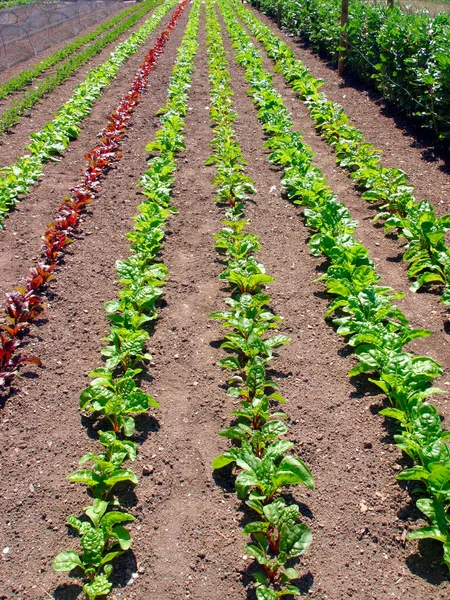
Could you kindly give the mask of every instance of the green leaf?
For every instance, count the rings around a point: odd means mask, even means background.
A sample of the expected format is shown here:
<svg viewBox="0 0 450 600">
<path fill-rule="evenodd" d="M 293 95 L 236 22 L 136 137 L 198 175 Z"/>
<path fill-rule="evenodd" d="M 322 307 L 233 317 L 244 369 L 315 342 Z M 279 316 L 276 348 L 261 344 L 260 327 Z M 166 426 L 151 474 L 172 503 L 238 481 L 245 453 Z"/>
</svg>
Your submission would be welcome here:
<svg viewBox="0 0 450 600">
<path fill-rule="evenodd" d="M 284 569 L 284 576 L 289 580 L 299 579 L 298 578 L 298 574 L 295 568 L 289 567 L 291 568 L 288 568 Z"/>
<path fill-rule="evenodd" d="M 109 478 L 105 480 L 105 484 L 110 487 L 114 486 L 117 483 L 124 481 L 130 481 L 135 484 L 139 483 L 138 482 L 137 478 L 134 472 L 128 469 L 119 469 L 114 471 Z"/>
<path fill-rule="evenodd" d="M 446 565 L 449 570 L 450 570 L 450 542 L 447 542 L 443 544 L 443 552 L 444 550 L 443 558 Z"/>
<path fill-rule="evenodd" d="M 235 462 L 235 458 L 223 454 L 218 456 L 214 459 L 212 463 L 212 467 L 214 470 L 222 468 L 234 462 Z"/>
<path fill-rule="evenodd" d="M 391 408 L 387 408 L 380 411 L 379 414 L 383 416 L 391 418 L 400 421 L 403 425 L 407 423 L 409 419 L 408 418 L 405 412 L 398 409 Z"/>
<path fill-rule="evenodd" d="M 279 465 L 275 479 L 276 482 L 282 485 L 291 484 L 298 484 L 303 483 L 310 489 L 314 489 L 314 480 L 312 474 L 304 462 L 294 457 L 290 456 L 286 456 Z"/>
<path fill-rule="evenodd" d="M 88 600 L 96 600 L 97 597 L 101 596 L 106 595 L 111 591 L 112 585 L 108 580 L 107 576 L 102 574 L 103 575 L 97 575 L 92 582 L 88 583 L 83 586 L 83 593 L 87 596 Z"/>
<path fill-rule="evenodd" d="M 428 526 L 419 528 L 407 534 L 408 539 L 435 539 L 443 542 L 446 538 L 446 536 L 443 536 L 441 531 L 440 531 L 439 527 L 433 526 Z"/>
<path fill-rule="evenodd" d="M 114 525 L 125 522 L 130 521 L 135 521 L 135 517 L 131 514 L 118 511 L 110 511 L 104 515 L 102 521 L 102 525 L 108 529 L 112 528 Z"/>
<path fill-rule="evenodd" d="M 74 482 L 81 483 L 90 487 L 98 484 L 98 479 L 96 479 L 92 471 L 88 470 L 81 470 L 67 476 L 67 480 L 70 482 Z"/>
<path fill-rule="evenodd" d="M 243 532 L 244 535 L 249 535 L 253 533 L 267 533 L 269 527 L 269 523 L 268 522 L 260 521 L 256 521 L 247 524 L 244 529 Z"/>
<path fill-rule="evenodd" d="M 257 560 L 259 564 L 266 566 L 270 566 L 270 560 L 266 555 L 261 549 L 254 545 L 246 545 L 245 549 L 249 555 L 250 555 Z"/>
<path fill-rule="evenodd" d="M 279 548 L 280 555 L 282 552 L 286 552 L 287 559 L 299 556 L 307 550 L 312 541 L 312 535 L 309 527 L 305 524 L 299 524 L 289 528 L 284 527 L 282 531 L 282 536 Z"/>
<path fill-rule="evenodd" d="M 57 572 L 68 572 L 77 567 L 83 567 L 82 563 L 79 556 L 76 552 L 72 551 L 65 551 L 58 554 L 54 559 L 52 565 L 53 569 Z"/>
<path fill-rule="evenodd" d="M 110 552 L 103 556 L 100 563 L 100 566 L 104 566 L 109 563 L 115 558 L 118 556 L 122 555 L 123 551 L 119 550 L 117 551 Z"/>
<path fill-rule="evenodd" d="M 97 527 L 99 523 L 106 511 L 108 507 L 108 502 L 98 499 L 94 499 L 93 504 L 85 509 L 85 513 L 91 520 L 95 527 Z"/>
<path fill-rule="evenodd" d="M 114 528 L 112 532 L 114 536 L 118 541 L 121 548 L 124 551 L 129 549 L 131 545 L 131 536 L 129 531 L 122 526 L 119 525 Z"/>
<path fill-rule="evenodd" d="M 124 420 L 123 431 L 124 429 L 124 434 L 126 437 L 130 437 L 134 434 L 135 430 L 135 421 L 133 417 L 129 417 Z"/>
<path fill-rule="evenodd" d="M 415 466 L 404 470 L 397 475 L 396 479 L 401 480 L 414 480 L 425 481 L 429 479 L 430 475 L 429 471 L 428 471 L 422 466 L 417 465 Z"/>
</svg>

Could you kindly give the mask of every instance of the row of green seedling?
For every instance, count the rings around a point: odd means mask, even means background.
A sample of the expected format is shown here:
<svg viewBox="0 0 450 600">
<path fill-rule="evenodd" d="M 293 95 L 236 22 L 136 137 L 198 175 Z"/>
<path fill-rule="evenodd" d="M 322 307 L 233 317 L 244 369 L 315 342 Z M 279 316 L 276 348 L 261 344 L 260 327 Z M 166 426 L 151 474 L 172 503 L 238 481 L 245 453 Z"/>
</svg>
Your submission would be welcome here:
<svg viewBox="0 0 450 600">
<path fill-rule="evenodd" d="M 131 55 L 137 52 L 139 48 L 156 28 L 167 13 L 177 4 L 177 0 L 168 0 L 164 5 L 156 9 L 154 13 L 138 30 L 133 33 L 112 52 L 109 59 L 97 67 L 90 70 L 83 82 L 76 87 L 72 96 L 57 112 L 55 118 L 44 126 L 42 130 L 31 134 L 31 142 L 26 148 L 30 153 L 19 158 L 14 164 L 0 169 L 5 174 L 0 179 L 0 228 L 6 215 L 15 205 L 21 196 L 28 194 L 31 188 L 43 174 L 43 164 L 50 160 L 58 160 L 57 156 L 63 154 L 70 142 L 78 137 L 81 130 L 80 124 L 85 117 L 91 113 L 94 102 L 101 96 L 102 92 L 111 82 L 121 67 Z"/>
<path fill-rule="evenodd" d="M 43 60 L 28 69 L 23 70 L 0 86 L 0 100 L 5 98 L 22 90 L 27 86 L 43 72 L 72 54 L 82 46 L 94 40 L 100 35 L 134 12 L 142 8 L 138 3 L 119 13 L 111 19 L 103 23 L 93 31 L 87 34 L 80 36 Z"/>
<path fill-rule="evenodd" d="M 220 277 L 229 283 L 233 294 L 225 300 L 227 310 L 214 313 L 210 317 L 220 321 L 227 332 L 221 346 L 228 354 L 218 364 L 232 374 L 228 382 L 228 395 L 241 401 L 239 408 L 233 412 L 233 425 L 220 431 L 219 436 L 234 440 L 234 446 L 214 460 L 213 468 L 218 469 L 234 463 L 237 473 L 235 484 L 237 494 L 252 511 L 252 520 L 245 526 L 243 533 L 252 537 L 251 543 L 245 546 L 245 551 L 259 563 L 261 569 L 254 573 L 257 600 L 273 600 L 286 595 L 300 595 L 299 589 L 292 582 L 300 577 L 293 565 L 294 560 L 306 551 L 313 539 L 307 524 L 299 522 L 299 506 L 282 496 L 288 486 L 304 484 L 311 490 L 314 486 L 313 477 L 305 464 L 290 453 L 295 444 L 285 439 L 287 431 L 286 414 L 276 406 L 285 403 L 276 383 L 270 379 L 268 372 L 274 349 L 291 341 L 286 336 L 273 334 L 282 320 L 270 310 L 270 297 L 263 291 L 265 284 L 274 282 L 253 254 L 261 246 L 257 236 L 243 231 L 248 223 L 243 217 L 244 204 L 249 194 L 255 192 L 252 182 L 245 173 L 245 162 L 233 129 L 235 119 L 227 60 L 212 0 L 207 0 L 207 48 L 209 60 L 210 100 L 210 117 L 214 125 L 215 137 L 212 142 L 213 154 L 207 162 L 215 165 L 216 202 L 228 208 L 221 232 L 215 235 L 215 246 L 225 267 Z"/>
<path fill-rule="evenodd" d="M 288 84 L 306 104 L 317 130 L 333 149 L 336 154 L 336 163 L 348 170 L 363 199 L 376 204 L 378 212 L 373 221 L 384 220 L 386 233 L 394 229 L 406 242 L 403 259 L 409 263 L 408 276 L 415 281 L 410 289 L 415 292 L 427 284 L 440 284 L 444 286 L 441 298 L 445 306 L 450 306 L 450 250 L 446 243 L 446 233 L 450 228 L 450 215 L 437 217 L 433 206 L 428 200 L 416 201 L 413 187 L 408 184 L 406 173 L 401 169 L 383 167 L 381 160 L 382 152 L 366 141 L 362 132 L 349 123 L 349 119 L 341 105 L 327 100 L 326 95 L 318 91 L 323 82 L 313 77 L 306 66 L 296 58 L 290 47 L 277 36 L 245 7 L 234 0 L 233 6 L 238 14 L 275 62 L 275 70 L 281 72 Z"/>
<path fill-rule="evenodd" d="M 14 101 L 12 105 L 0 114 L 0 136 L 1 136 L 19 122 L 22 115 L 29 112 L 45 95 L 56 89 L 83 65 L 130 28 L 144 15 L 157 4 L 160 0 L 148 0 L 140 9 L 123 22 L 101 37 L 96 36 L 96 40 L 82 51 L 69 58 L 66 62 L 61 63 L 56 67 L 55 72 L 49 75 L 34 87 L 30 89 L 18 100 Z"/>
<path fill-rule="evenodd" d="M 411 328 L 406 317 L 393 302 L 403 295 L 379 284 L 381 279 L 368 255 L 368 250 L 353 236 L 357 223 L 351 219 L 348 209 L 335 198 L 320 170 L 311 163 L 313 152 L 303 144 L 301 135 L 292 129 L 292 120 L 280 96 L 273 87 L 271 75 L 264 71 L 262 58 L 235 16 L 226 0 L 219 1 L 235 51 L 237 63 L 245 68 L 249 91 L 258 110 L 258 116 L 268 140 L 264 146 L 270 150 L 269 159 L 273 164 L 281 166 L 284 172 L 283 184 L 294 203 L 305 207 L 303 214 L 307 225 L 314 233 L 310 236 L 309 245 L 313 256 L 325 255 L 326 273 L 318 279 L 324 281 L 328 294 L 334 298 L 326 314 L 326 318 L 332 318 L 339 334 L 343 336 L 359 361 L 348 375 L 353 376 L 370 373 L 369 381 L 376 385 L 386 394 L 390 405 L 379 414 L 395 419 L 400 428 L 394 442 L 411 458 L 413 466 L 404 470 L 396 477 L 400 480 L 414 480 L 419 482 L 417 506 L 428 518 L 431 525 L 417 529 L 407 535 L 411 539 L 433 538 L 443 543 L 445 563 L 450 566 L 449 508 L 450 504 L 450 452 L 445 442 L 450 438 L 450 432 L 443 430 L 438 411 L 427 399 L 442 391 L 432 386 L 435 379 L 443 374 L 442 366 L 430 358 L 415 355 L 405 351 L 404 346 L 413 339 L 429 336 L 429 331 Z"/>
<path fill-rule="evenodd" d="M 107 344 L 102 351 L 105 361 L 104 365 L 91 372 L 92 382 L 80 395 L 80 409 L 83 414 L 98 421 L 101 449 L 98 453 L 88 452 L 79 461 L 83 467 L 68 476 L 68 481 L 85 485 L 93 502 L 84 510 L 85 516 L 80 519 L 71 514 L 66 521 L 80 536 L 81 552 L 70 550 L 58 554 L 53 561 L 53 568 L 57 571 L 81 570 L 84 574 L 83 592 L 89 600 L 108 594 L 111 589 L 112 561 L 131 547 L 131 535 L 122 523 L 135 520 L 132 515 L 121 510 L 121 497 L 124 491 L 123 484 L 137 484 L 137 475 L 123 463 L 136 459 L 137 445 L 133 438 L 136 426 L 135 416 L 157 406 L 157 402 L 139 387 L 139 377 L 145 365 L 152 359 L 145 348 L 149 339 L 149 324 L 158 317 L 157 308 L 168 273 L 166 266 L 158 260 L 165 235 L 165 222 L 176 211 L 171 200 L 177 153 L 183 149 L 183 134 L 188 94 L 196 51 L 200 3 L 196 0 L 191 11 L 187 27 L 169 86 L 168 103 L 160 110 L 162 127 L 156 133 L 155 141 L 147 145 L 147 150 L 157 155 L 149 160 L 149 166 L 138 185 L 145 199 L 138 207 L 139 215 L 134 218 L 134 230 L 126 235 L 133 251 L 128 258 L 116 262 L 118 281 L 122 288 L 118 299 L 106 303 L 105 308 L 110 324 L 110 331 L 105 340 Z"/>
</svg>

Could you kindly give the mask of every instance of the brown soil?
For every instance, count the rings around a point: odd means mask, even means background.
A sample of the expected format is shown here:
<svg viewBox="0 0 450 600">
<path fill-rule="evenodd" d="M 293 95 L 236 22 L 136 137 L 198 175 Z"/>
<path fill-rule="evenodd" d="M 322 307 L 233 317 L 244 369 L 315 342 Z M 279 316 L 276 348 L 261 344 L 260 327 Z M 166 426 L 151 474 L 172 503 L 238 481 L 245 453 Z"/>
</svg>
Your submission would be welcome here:
<svg viewBox="0 0 450 600">
<path fill-rule="evenodd" d="M 354 361 L 343 350 L 343 342 L 322 319 L 327 306 L 320 284 L 313 284 L 322 261 L 309 256 L 307 234 L 296 209 L 280 196 L 280 172 L 270 167 L 262 147 L 264 140 L 242 73 L 232 62 L 230 67 L 239 117 L 235 127 L 258 193 L 246 208 L 251 231 L 259 236 L 264 247 L 257 256 L 277 282 L 269 287 L 274 310 L 286 318 L 281 330 L 293 339 L 273 363 L 273 374 L 288 402 L 286 409 L 299 456 L 310 466 L 316 479 L 316 491 L 292 490 L 313 533 L 314 542 L 300 565 L 302 591 L 318 600 L 449 599 L 450 586 L 435 547 L 420 548 L 404 538 L 408 529 L 420 523 L 411 495 L 394 478 L 404 459 L 391 442 L 393 432 L 377 414 L 384 400 L 364 379 L 351 381 L 346 376 Z M 159 400 L 161 408 L 140 421 L 141 443 L 136 469 L 141 481 L 127 501 L 138 520 L 131 526 L 135 549 L 121 560 L 115 598 L 173 600 L 220 600 L 246 597 L 252 562 L 243 553 L 242 521 L 247 518 L 235 496 L 230 478 L 221 473 L 212 476 L 210 465 L 213 457 L 227 447 L 227 442 L 217 437 L 217 431 L 229 422 L 234 403 L 224 392 L 225 374 L 216 366 L 222 329 L 207 317 L 211 311 L 221 309 L 227 292 L 218 279 L 221 268 L 213 248 L 213 234 L 219 230 L 222 213 L 216 206 L 210 185 L 214 169 L 204 166 L 212 136 L 208 119 L 208 84 L 202 19 L 201 39 L 189 104 L 186 133 L 186 152 L 179 158 L 174 197 L 180 214 L 171 218 L 162 257 L 171 274 L 149 350 L 155 356 L 146 376 L 145 389 Z M 165 49 L 124 144 L 124 157 L 107 177 L 80 239 L 73 245 L 50 288 L 52 296 L 46 320 L 38 329 L 32 345 L 47 367 L 23 378 L 2 409 L 0 434 L 2 490 L 0 549 L 8 547 L 0 577 L 0 599 L 37 600 L 50 593 L 60 600 L 76 599 L 79 588 L 50 569 L 54 553 L 77 543 L 66 536 L 65 516 L 87 504 L 84 492 L 64 481 L 83 452 L 94 447 L 78 414 L 78 396 L 87 381 L 86 373 L 99 364 L 101 339 L 107 330 L 102 303 L 116 295 L 114 261 L 129 253 L 125 235 L 139 198 L 133 187 L 146 165 L 145 147 L 158 123 L 155 113 L 165 101 L 168 78 L 188 15 L 186 10 Z M 20 257 L 12 265 L 4 260 L 0 265 L 7 289 L 25 272 L 38 249 L 39 239 L 65 191 L 78 179 L 85 150 L 92 146 L 108 108 L 102 105 L 64 160 L 50 168 L 56 180 L 53 196 L 43 182 L 8 221 L 0 249 Z M 430 296 L 420 295 L 404 307 L 415 324 L 438 306 Z M 333 186 L 349 185 L 345 175 L 339 176 L 325 143 L 321 142 L 320 164 Z M 398 264 L 379 259 L 385 277 L 397 290 L 404 278 Z M 444 351 L 438 328 L 443 324 L 436 316 L 436 334 L 425 345 L 434 357 Z M 296 112 L 297 122 L 311 144 L 315 134 L 308 134 L 309 119 Z M 254 600 L 254 593 L 248 589 L 247 600 Z"/>
</svg>

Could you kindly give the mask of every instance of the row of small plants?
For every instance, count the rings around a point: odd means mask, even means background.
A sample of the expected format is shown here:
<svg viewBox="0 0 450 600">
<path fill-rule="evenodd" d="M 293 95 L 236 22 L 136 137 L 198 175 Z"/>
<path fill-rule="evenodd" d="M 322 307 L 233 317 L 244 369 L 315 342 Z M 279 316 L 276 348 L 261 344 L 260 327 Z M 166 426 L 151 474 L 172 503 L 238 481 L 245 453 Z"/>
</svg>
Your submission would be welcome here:
<svg viewBox="0 0 450 600">
<path fill-rule="evenodd" d="M 164 17 L 176 4 L 178 0 L 168 0 L 161 7 L 157 8 L 152 16 L 136 31 L 132 34 L 111 53 L 110 58 L 99 66 L 91 69 L 83 82 L 76 87 L 72 96 L 58 111 L 54 119 L 46 124 L 43 129 L 30 135 L 31 142 L 26 148 L 30 153 L 19 158 L 14 164 L 0 169 L 5 174 L 0 179 L 0 227 L 2 226 L 7 213 L 15 206 L 21 196 L 29 193 L 31 188 L 43 174 L 43 164 L 50 160 L 57 160 L 57 156 L 62 154 L 72 140 L 77 138 L 81 130 L 80 124 L 85 117 L 91 113 L 94 102 L 101 96 L 102 92 L 111 82 L 120 68 L 132 54 L 136 53 L 147 38 L 156 28 Z"/>
<path fill-rule="evenodd" d="M 270 310 L 270 297 L 264 290 L 265 285 L 274 281 L 253 255 L 260 247 L 258 236 L 245 231 L 248 222 L 244 217 L 244 205 L 249 194 L 256 191 L 245 171 L 245 163 L 232 126 L 238 115 L 234 112 L 228 65 L 221 34 L 212 0 L 206 0 L 207 49 L 209 61 L 210 99 L 210 117 L 214 126 L 213 154 L 206 163 L 215 165 L 216 202 L 227 207 L 222 230 L 215 236 L 217 249 L 225 267 L 220 277 L 231 285 L 232 295 L 225 299 L 227 310 L 211 314 L 211 318 L 219 320 L 227 331 L 221 347 L 227 351 L 227 356 L 219 361 L 219 366 L 232 373 L 228 383 L 228 395 L 241 401 L 239 408 L 233 411 L 233 424 L 219 432 L 220 436 L 233 440 L 234 446 L 213 461 L 213 468 L 218 469 L 234 463 L 237 474 L 235 481 L 236 492 L 251 510 L 253 519 L 245 526 L 243 533 L 252 537 L 251 543 L 245 546 L 245 551 L 259 563 L 261 570 L 254 572 L 257 600 L 275 600 L 283 596 L 301 594 L 293 583 L 299 576 L 292 561 L 305 552 L 313 539 L 307 524 L 299 522 L 299 506 L 283 495 L 288 486 L 304 484 L 312 490 L 315 482 L 307 465 L 290 453 L 295 444 L 283 438 L 288 431 L 286 414 L 276 406 L 285 403 L 276 383 L 270 379 L 268 372 L 274 349 L 291 341 L 285 336 L 271 334 L 282 320 Z"/>
<path fill-rule="evenodd" d="M 83 572 L 83 591 L 86 598 L 93 600 L 110 592 L 112 587 L 111 578 L 114 560 L 131 547 L 131 535 L 123 524 L 135 520 L 131 514 L 123 511 L 121 507 L 126 489 L 123 484 L 137 484 L 137 475 L 123 463 L 136 459 L 137 443 L 132 439 L 136 428 L 135 416 L 157 406 L 156 401 L 139 387 L 139 376 L 150 357 L 146 350 L 149 323 L 157 318 L 157 303 L 168 274 L 166 266 L 157 260 L 164 238 L 165 221 L 177 210 L 172 206 L 171 195 L 174 178 L 176 154 L 183 149 L 183 129 L 194 59 L 198 45 L 196 40 L 199 22 L 200 0 L 195 0 L 170 82 L 168 103 L 160 112 L 162 125 L 156 134 L 155 141 L 146 148 L 151 152 L 156 152 L 139 184 L 145 199 L 138 207 L 139 215 L 134 218 L 134 230 L 127 235 L 133 253 L 127 259 L 116 261 L 118 280 L 122 287 L 118 299 L 104 304 L 111 325 L 102 354 L 106 360 L 105 365 L 91 372 L 92 382 L 80 395 L 80 408 L 82 413 L 98 421 L 100 452 L 87 452 L 80 460 L 81 465 L 89 465 L 69 475 L 67 480 L 87 486 L 92 501 L 80 519 L 71 514 L 66 521 L 80 536 L 81 552 L 70 550 L 58 554 L 53 561 L 53 567 L 57 572 L 75 570 Z"/>
<path fill-rule="evenodd" d="M 81 226 L 83 213 L 87 205 L 93 201 L 97 195 L 102 177 L 107 173 L 112 162 L 121 158 L 121 142 L 129 128 L 133 113 L 139 103 L 141 95 L 148 83 L 148 76 L 155 66 L 188 0 L 183 0 L 173 14 L 170 22 L 161 34 L 136 73 L 130 91 L 124 95 L 115 109 L 107 119 L 109 124 L 99 135 L 100 139 L 96 146 L 85 155 L 87 163 L 83 173 L 83 182 L 71 189 L 71 197 L 66 198 L 59 208 L 57 217 L 49 226 L 43 237 L 43 258 L 30 272 L 23 285 L 6 294 L 4 313 L 5 320 L 0 325 L 0 391 L 10 384 L 21 363 L 31 362 L 40 365 L 38 357 L 27 357 L 22 351 L 23 341 L 31 323 L 43 315 L 46 288 L 66 246 L 73 241 L 73 237 Z"/>
<path fill-rule="evenodd" d="M 93 31 L 85 35 L 79 36 L 45 59 L 36 64 L 31 68 L 23 70 L 0 86 L 0 100 L 22 90 L 27 86 L 43 72 L 72 54 L 82 46 L 94 40 L 100 35 L 124 19 L 129 15 L 141 8 L 139 3 L 122 11 L 111 19 L 103 23 Z"/>
<path fill-rule="evenodd" d="M 435 379 L 442 375 L 442 366 L 430 358 L 415 355 L 403 349 L 410 340 L 428 336 L 430 331 L 411 328 L 405 315 L 393 302 L 403 295 L 379 284 L 381 279 L 368 255 L 368 251 L 353 235 L 356 225 L 345 206 L 339 202 L 329 188 L 321 171 L 312 165 L 313 151 L 303 144 L 301 135 L 292 129 L 292 120 L 280 96 L 273 87 L 271 75 L 264 71 L 262 57 L 236 18 L 228 2 L 219 1 L 235 51 L 236 60 L 245 70 L 250 93 L 258 110 L 258 117 L 268 138 L 265 147 L 270 151 L 269 160 L 284 170 L 283 184 L 294 203 L 306 207 L 303 212 L 307 226 L 314 232 L 308 242 L 313 256 L 326 256 L 326 273 L 318 279 L 324 282 L 328 294 L 333 298 L 325 317 L 331 318 L 339 333 L 354 352 L 358 362 L 348 375 L 370 374 L 368 380 L 378 386 L 386 395 L 390 405 L 379 413 L 395 420 L 400 427 L 394 441 L 410 458 L 413 466 L 404 470 L 396 477 L 400 480 L 412 480 L 420 483 L 413 491 L 419 494 L 417 506 L 432 524 L 408 533 L 410 539 L 434 538 L 443 544 L 445 564 L 450 568 L 450 535 L 449 531 L 450 483 L 450 451 L 445 442 L 450 438 L 450 432 L 443 429 L 437 409 L 427 400 L 442 391 L 432 385 Z"/>
<path fill-rule="evenodd" d="M 292 50 L 265 25 L 240 3 L 233 2 L 235 10 L 258 40 L 262 42 L 268 54 L 275 62 L 275 69 L 282 73 L 286 81 L 305 103 L 318 131 L 335 151 L 338 164 L 348 170 L 362 194 L 363 199 L 377 204 L 379 211 L 374 220 L 385 219 L 385 232 L 395 229 L 407 242 L 403 259 L 410 263 L 408 274 L 410 278 L 415 280 L 410 290 L 415 291 L 430 283 L 444 284 L 444 289 L 441 298 L 445 305 L 450 307 L 450 250 L 446 243 L 446 233 L 450 228 L 450 215 L 436 216 L 433 205 L 427 200 L 417 202 L 413 194 L 413 187 L 408 185 L 406 173 L 400 169 L 383 167 L 381 163 L 381 152 L 365 140 L 363 133 L 351 124 L 341 105 L 327 100 L 325 95 L 318 91 L 323 82 L 314 78 L 304 64 L 296 59 Z"/>
<path fill-rule="evenodd" d="M 14 101 L 12 105 L 0 114 L 0 136 L 1 136 L 19 122 L 21 117 L 26 114 L 45 96 L 56 89 L 83 65 L 95 56 L 130 28 L 159 2 L 155 0 L 149 0 L 141 6 L 139 11 L 135 12 L 124 21 L 116 26 L 110 31 L 101 37 L 96 36 L 96 40 L 80 52 L 69 58 L 68 60 L 57 65 L 55 72 L 50 74 L 35 86 L 30 89 L 18 100 Z"/>
<path fill-rule="evenodd" d="M 353 0 L 349 6 L 349 21 L 347 29 L 348 47 L 346 54 L 346 66 L 359 78 L 378 88 L 386 99 L 416 119 L 422 126 L 434 131 L 437 137 L 448 142 L 450 138 L 450 17 L 446 12 L 432 18 L 425 12 L 414 14 L 405 12 L 398 6 L 391 8 L 385 3 L 368 3 L 361 0 Z M 282 23 L 288 30 L 309 40 L 314 48 L 336 61 L 340 43 L 340 18 L 341 2 L 337 0 L 279 0 L 282 16 Z M 276 17 L 278 0 L 253 0 L 265 13 Z"/>
</svg>

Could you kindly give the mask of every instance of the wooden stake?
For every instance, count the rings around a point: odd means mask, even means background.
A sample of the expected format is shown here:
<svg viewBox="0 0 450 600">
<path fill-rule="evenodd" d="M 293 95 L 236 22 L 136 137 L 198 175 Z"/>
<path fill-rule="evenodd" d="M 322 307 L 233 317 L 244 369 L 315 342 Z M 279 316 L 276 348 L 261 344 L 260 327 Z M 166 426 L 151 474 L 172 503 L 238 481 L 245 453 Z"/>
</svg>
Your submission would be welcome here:
<svg viewBox="0 0 450 600">
<path fill-rule="evenodd" d="M 342 77 L 344 71 L 345 57 L 347 49 L 347 35 L 348 13 L 348 0 L 342 0 L 341 7 L 341 24 L 340 47 L 338 61 L 338 75 Z"/>
<path fill-rule="evenodd" d="M 281 9 L 280 0 L 277 0 L 277 22 L 278 28 L 282 29 L 281 28 L 281 20 L 282 14 Z"/>
</svg>

